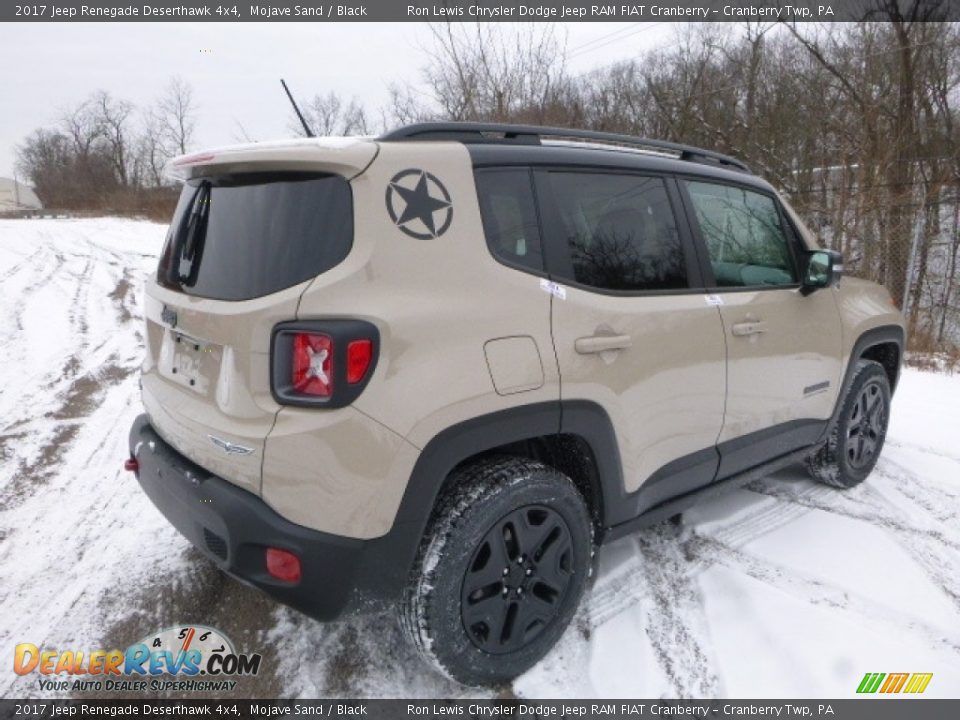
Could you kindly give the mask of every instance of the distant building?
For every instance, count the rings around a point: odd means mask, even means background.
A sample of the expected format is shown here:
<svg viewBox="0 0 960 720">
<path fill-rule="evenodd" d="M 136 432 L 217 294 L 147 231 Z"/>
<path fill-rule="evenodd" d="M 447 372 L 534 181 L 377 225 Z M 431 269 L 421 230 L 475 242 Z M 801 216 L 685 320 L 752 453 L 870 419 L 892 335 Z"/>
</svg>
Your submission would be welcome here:
<svg viewBox="0 0 960 720">
<path fill-rule="evenodd" d="M 0 177 L 0 213 L 41 209 L 42 203 L 31 188 L 12 179 Z"/>
</svg>

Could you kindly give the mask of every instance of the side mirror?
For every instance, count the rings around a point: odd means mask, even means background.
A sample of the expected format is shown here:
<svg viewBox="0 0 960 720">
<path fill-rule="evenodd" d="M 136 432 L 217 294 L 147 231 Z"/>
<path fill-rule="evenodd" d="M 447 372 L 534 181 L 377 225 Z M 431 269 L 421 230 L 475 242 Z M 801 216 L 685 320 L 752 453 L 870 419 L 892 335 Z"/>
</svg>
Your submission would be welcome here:
<svg viewBox="0 0 960 720">
<path fill-rule="evenodd" d="M 843 261 L 841 253 L 829 250 L 817 250 L 806 253 L 806 265 L 801 286 L 801 293 L 808 294 L 818 289 L 832 286 L 839 282 L 843 271 Z"/>
</svg>

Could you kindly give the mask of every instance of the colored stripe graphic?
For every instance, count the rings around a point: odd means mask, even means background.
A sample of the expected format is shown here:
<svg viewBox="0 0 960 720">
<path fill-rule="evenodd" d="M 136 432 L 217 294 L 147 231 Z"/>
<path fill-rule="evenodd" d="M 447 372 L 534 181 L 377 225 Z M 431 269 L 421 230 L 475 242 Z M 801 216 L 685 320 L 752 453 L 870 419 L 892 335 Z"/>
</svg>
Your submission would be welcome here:
<svg viewBox="0 0 960 720">
<path fill-rule="evenodd" d="M 909 673 L 890 673 L 880 689 L 880 693 L 899 693 L 907 680 Z"/>
<path fill-rule="evenodd" d="M 914 673 L 910 679 L 904 692 L 907 693 L 923 693 L 932 678 L 932 673 Z"/>
<path fill-rule="evenodd" d="M 880 685 L 885 676 L 885 673 L 866 673 L 857 690 L 857 693 L 875 693 Z"/>
<path fill-rule="evenodd" d="M 916 694 L 923 693 L 932 679 L 933 673 L 866 673 L 856 691 L 859 694 L 872 694 L 878 692 L 885 694 L 907 693 Z"/>
</svg>

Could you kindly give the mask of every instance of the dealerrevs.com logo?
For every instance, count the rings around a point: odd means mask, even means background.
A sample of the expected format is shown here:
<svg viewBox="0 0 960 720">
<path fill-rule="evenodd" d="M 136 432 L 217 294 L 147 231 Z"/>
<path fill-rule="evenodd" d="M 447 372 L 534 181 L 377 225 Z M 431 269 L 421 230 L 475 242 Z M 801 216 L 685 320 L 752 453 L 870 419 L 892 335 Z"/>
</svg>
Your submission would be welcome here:
<svg viewBox="0 0 960 720">
<path fill-rule="evenodd" d="M 40 689 L 50 691 L 182 692 L 187 691 L 232 691 L 238 682 L 232 677 L 256 675 L 260 669 L 262 655 L 237 653 L 232 642 L 221 631 L 197 624 L 171 627 L 147 636 L 123 650 L 49 650 L 30 643 L 17 644 L 14 653 L 14 672 L 22 676 L 38 672 Z"/>
</svg>

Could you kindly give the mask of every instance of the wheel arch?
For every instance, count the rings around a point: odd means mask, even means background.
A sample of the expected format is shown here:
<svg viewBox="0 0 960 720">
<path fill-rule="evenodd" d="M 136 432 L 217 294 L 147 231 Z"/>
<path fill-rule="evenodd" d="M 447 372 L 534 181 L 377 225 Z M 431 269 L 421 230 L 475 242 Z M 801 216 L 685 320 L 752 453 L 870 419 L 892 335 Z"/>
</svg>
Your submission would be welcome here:
<svg viewBox="0 0 960 720">
<path fill-rule="evenodd" d="M 878 362 L 885 370 L 890 384 L 891 392 L 895 391 L 898 382 L 902 359 L 902 345 L 891 339 L 869 345 L 856 357 L 860 359 L 868 359 Z"/>
<path fill-rule="evenodd" d="M 451 488 L 452 474 L 457 467 L 478 458 L 496 454 L 509 454 L 541 461 L 569 475 L 584 496 L 598 533 L 608 525 L 609 499 L 618 495 L 610 493 L 619 485 L 621 495 L 623 483 L 619 451 L 612 423 L 602 407 L 589 401 L 554 401 L 518 406 L 468 420 L 445 429 L 432 438 L 423 449 L 413 469 L 388 538 L 394 543 L 394 567 L 390 572 L 405 581 L 415 560 L 417 551 L 438 500 Z"/>
<path fill-rule="evenodd" d="M 853 344 L 831 418 L 820 440 L 827 438 L 838 420 L 843 401 L 852 383 L 858 360 L 863 359 L 874 360 L 882 365 L 887 374 L 892 394 L 895 389 L 899 379 L 905 341 L 904 330 L 900 325 L 883 325 L 864 331 Z"/>
<path fill-rule="evenodd" d="M 857 339 L 852 349 L 841 389 L 845 392 L 852 379 L 857 360 L 866 359 L 877 361 L 884 367 L 890 383 L 891 391 L 895 390 L 899 377 L 905 342 L 904 329 L 898 325 L 883 325 L 863 332 Z"/>
</svg>

